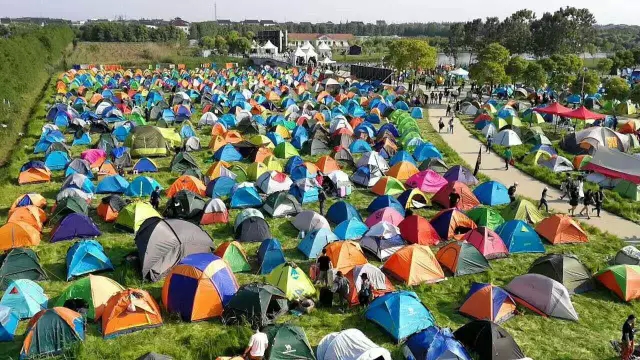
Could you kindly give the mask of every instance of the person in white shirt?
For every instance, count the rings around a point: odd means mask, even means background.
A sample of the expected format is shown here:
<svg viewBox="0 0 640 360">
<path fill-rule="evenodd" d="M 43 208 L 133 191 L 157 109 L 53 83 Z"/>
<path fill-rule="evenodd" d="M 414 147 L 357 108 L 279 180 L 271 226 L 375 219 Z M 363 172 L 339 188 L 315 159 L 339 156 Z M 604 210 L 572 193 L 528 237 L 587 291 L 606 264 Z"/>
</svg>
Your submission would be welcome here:
<svg viewBox="0 0 640 360">
<path fill-rule="evenodd" d="M 243 357 L 253 360 L 262 360 L 268 347 L 268 339 L 266 334 L 261 332 L 259 325 L 255 324 L 253 327 L 256 332 L 251 337 L 248 345 L 243 355 Z"/>
</svg>

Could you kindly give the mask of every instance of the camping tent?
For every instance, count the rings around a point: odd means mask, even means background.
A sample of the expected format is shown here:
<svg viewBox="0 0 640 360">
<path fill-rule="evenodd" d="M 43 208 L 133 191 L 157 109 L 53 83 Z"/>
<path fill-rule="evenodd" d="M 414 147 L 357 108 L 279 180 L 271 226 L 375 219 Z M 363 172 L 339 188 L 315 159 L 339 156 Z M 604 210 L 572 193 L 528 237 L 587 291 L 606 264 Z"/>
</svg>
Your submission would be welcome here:
<svg viewBox="0 0 640 360">
<path fill-rule="evenodd" d="M 321 228 L 309 231 L 305 236 L 300 242 L 297 248 L 304 254 L 306 258 L 311 259 L 315 259 L 319 257 L 323 248 L 330 243 L 334 241 L 339 241 L 338 237 L 328 228 Z"/>
<path fill-rule="evenodd" d="M 407 359 L 424 360 L 438 359 L 468 360 L 472 360 L 462 344 L 455 339 L 450 329 L 446 328 L 440 328 L 432 326 L 409 337 L 406 342 L 403 348 L 403 353 Z"/>
<path fill-rule="evenodd" d="M 526 274 L 514 278 L 505 288 L 514 298 L 518 303 L 539 314 L 574 321 L 578 321 L 578 315 L 575 310 L 572 303 L 567 288 L 560 283 L 546 276 L 538 274 Z"/>
<path fill-rule="evenodd" d="M 267 335 L 269 346 L 266 352 L 266 358 L 272 360 L 281 360 L 304 359 L 315 360 L 315 356 L 304 331 L 301 327 L 289 324 L 278 324 L 274 325 L 270 325 L 263 330 Z"/>
<path fill-rule="evenodd" d="M 408 285 L 416 285 L 422 283 L 432 283 L 444 280 L 445 278 L 442 268 L 428 246 L 413 244 L 400 249 L 390 256 L 384 264 L 382 269 L 391 276 Z"/>
<path fill-rule="evenodd" d="M 485 206 L 479 206 L 475 208 L 470 210 L 466 214 L 476 225 L 480 226 L 484 226 L 494 230 L 499 226 L 505 222 L 504 217 L 503 219 L 498 211 L 491 207 Z"/>
<path fill-rule="evenodd" d="M 427 328 L 435 324 L 435 320 L 430 312 L 422 303 L 416 293 L 408 291 L 399 291 L 386 294 L 376 299 L 370 304 L 365 313 L 365 318 L 377 324 L 398 343 L 415 333 Z"/>
<path fill-rule="evenodd" d="M 329 229 L 330 231 L 330 226 L 327 220 L 321 215 L 311 210 L 304 210 L 297 214 L 293 220 L 292 223 L 293 226 L 300 231 L 309 232 L 314 230 L 323 229 Z"/>
<path fill-rule="evenodd" d="M 96 320 L 100 318 L 107 302 L 111 296 L 125 289 L 114 280 L 103 276 L 89 275 L 89 276 L 75 281 L 64 290 L 56 300 L 56 306 L 63 306 L 72 309 L 76 303 L 86 309 L 86 315 L 89 320 Z"/>
<path fill-rule="evenodd" d="M 508 256 L 508 250 L 500 236 L 488 227 L 481 226 L 466 233 L 462 239 L 474 247 L 487 259 L 494 259 Z"/>
<path fill-rule="evenodd" d="M 303 271 L 303 270 L 293 263 L 285 262 L 274 268 L 266 278 L 267 282 L 283 291 L 288 299 L 291 300 L 302 297 L 311 296 L 315 295 L 316 290 L 312 282 Z"/>
<path fill-rule="evenodd" d="M 361 360 L 372 359 L 381 360 L 391 360 L 391 355 L 389 351 L 375 344 L 358 329 L 349 329 L 338 332 L 330 333 L 322 338 L 319 343 L 316 352 L 318 360 Z"/>
<path fill-rule="evenodd" d="M 523 221 L 517 220 L 512 220 L 504 223 L 497 228 L 496 232 L 504 242 L 508 249 L 510 254 L 517 253 L 525 253 L 529 252 L 536 253 L 544 253 L 545 249 L 539 236 L 531 226 Z"/>
<path fill-rule="evenodd" d="M 435 215 L 430 222 L 433 227 L 441 238 L 448 240 L 454 238 L 462 238 L 462 236 L 470 230 L 475 229 L 477 226 L 468 216 L 456 209 L 446 209 Z"/>
<path fill-rule="evenodd" d="M 454 332 L 455 338 L 463 344 L 468 349 L 478 355 L 480 359 L 493 359 L 497 360 L 520 359 L 524 359 L 525 355 L 513 338 L 507 331 L 494 322 L 486 320 L 475 320 L 463 326 Z"/>
<path fill-rule="evenodd" d="M 103 247 L 95 240 L 82 240 L 75 243 L 67 252 L 66 258 L 67 274 L 67 281 L 75 277 L 101 271 L 109 271 L 114 269 L 114 268 L 110 260 L 104 251 Z"/>
<path fill-rule="evenodd" d="M 250 271 L 251 269 L 250 265 L 247 258 L 246 254 L 241 244 L 235 241 L 226 241 L 219 245 L 214 252 L 215 255 L 221 258 L 226 261 L 231 269 L 234 273 Z"/>
<path fill-rule="evenodd" d="M 88 216 L 83 214 L 74 213 L 66 216 L 60 222 L 52 231 L 50 241 L 53 242 L 68 240 L 75 238 L 87 238 L 100 236 L 102 234 L 93 221 Z"/>
<path fill-rule="evenodd" d="M 11 282 L 20 279 L 26 279 L 36 281 L 45 280 L 47 277 L 40 264 L 40 261 L 37 255 L 33 250 L 26 248 L 16 248 L 10 250 L 4 254 L 0 255 L 0 290 L 4 290 L 9 286 Z"/>
<path fill-rule="evenodd" d="M 269 238 L 264 240 L 263 240 L 258 250 L 259 273 L 263 275 L 265 274 L 269 274 L 277 267 L 281 264 L 286 262 L 282 248 L 280 243 L 277 239 Z"/>
<path fill-rule="evenodd" d="M 478 249 L 471 244 L 464 242 L 452 242 L 439 249 L 436 255 L 436 258 L 442 267 L 446 269 L 455 276 L 459 276 L 473 274 L 488 271 L 490 266 L 487 260 Z"/>
<path fill-rule="evenodd" d="M 253 283 L 241 287 L 225 306 L 222 320 L 224 324 L 229 325 L 241 324 L 245 322 L 253 325 L 264 326 L 271 324 L 280 316 L 284 314 L 288 311 L 288 304 L 285 294 L 279 289 L 270 285 Z"/>
<path fill-rule="evenodd" d="M 110 297 L 105 306 L 101 321 L 101 327 L 103 338 L 108 339 L 121 335 L 150 328 L 161 326 L 163 322 L 160 309 L 153 297 L 146 291 L 138 289 L 127 289 L 119 292 Z"/>
<path fill-rule="evenodd" d="M 555 214 L 545 219 L 538 223 L 535 229 L 539 235 L 547 240 L 552 244 L 581 243 L 588 242 L 588 235 L 574 219 L 566 215 Z"/>
<path fill-rule="evenodd" d="M 494 206 L 502 205 L 510 203 L 510 199 L 508 193 L 508 189 L 502 184 L 498 182 L 494 181 L 488 181 L 477 186 L 473 191 L 473 193 L 476 197 L 483 205 Z"/>
<path fill-rule="evenodd" d="M 594 276 L 598 281 L 615 294 L 622 300 L 628 302 L 640 298 L 640 288 L 638 285 L 640 282 L 640 267 L 635 265 L 614 265 L 599 272 Z"/>
<path fill-rule="evenodd" d="M 148 202 L 141 202 L 137 201 L 125 206 L 120 211 L 115 222 L 116 227 L 131 232 L 137 232 L 144 221 L 150 218 L 161 218 L 161 216 Z"/>
<path fill-rule="evenodd" d="M 36 282 L 26 279 L 18 279 L 9 284 L 0 301 L 0 305 L 8 307 L 21 319 L 31 318 L 42 309 L 47 309 L 48 298 L 45 294 L 43 289 Z"/>
<path fill-rule="evenodd" d="M 497 323 L 501 323 L 514 316 L 516 309 L 516 302 L 506 291 L 501 288 L 491 284 L 479 283 L 473 283 L 459 311 L 462 314 L 478 320 L 488 320 Z"/>
<path fill-rule="evenodd" d="M 32 318 L 28 325 L 20 355 L 20 359 L 27 359 L 54 356 L 59 355 L 68 350 L 75 343 L 84 341 L 85 337 L 85 326 L 83 316 L 72 310 L 62 307 L 54 307 L 56 308 L 42 310 Z"/>
<path fill-rule="evenodd" d="M 525 199 L 520 199 L 509 204 L 502 212 L 502 217 L 506 220 L 521 220 L 526 222 L 530 224 L 536 224 L 543 220 L 544 216 L 539 212 L 536 206 L 529 201 Z"/>
<path fill-rule="evenodd" d="M 528 273 L 541 274 L 557 281 L 566 287 L 570 294 L 587 292 L 593 290 L 595 286 L 591 277 L 591 272 L 580 261 L 576 256 L 559 254 L 550 254 L 536 259 L 529 269 Z"/>
</svg>

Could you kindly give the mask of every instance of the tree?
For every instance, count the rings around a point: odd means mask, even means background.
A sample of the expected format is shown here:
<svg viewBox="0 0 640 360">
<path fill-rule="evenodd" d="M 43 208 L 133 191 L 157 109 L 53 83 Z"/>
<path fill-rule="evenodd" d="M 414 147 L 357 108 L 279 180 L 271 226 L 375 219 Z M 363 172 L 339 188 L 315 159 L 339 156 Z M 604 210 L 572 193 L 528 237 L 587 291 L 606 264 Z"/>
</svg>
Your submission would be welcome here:
<svg viewBox="0 0 640 360">
<path fill-rule="evenodd" d="M 627 81 L 623 79 L 618 77 L 614 77 L 607 81 L 604 86 L 605 92 L 604 98 L 607 100 L 615 100 L 624 101 L 629 95 L 630 89 L 629 85 Z"/>
<path fill-rule="evenodd" d="M 215 39 L 215 38 L 208 36 L 206 36 L 200 39 L 200 44 L 203 48 L 210 49 L 214 49 L 216 44 Z"/>
<path fill-rule="evenodd" d="M 510 58 L 510 54 L 508 50 L 503 46 L 498 43 L 491 43 L 483 48 L 479 53 L 477 57 L 478 62 L 492 63 L 496 63 L 505 66 L 508 64 Z"/>
<path fill-rule="evenodd" d="M 629 93 L 629 98 L 633 103 L 638 104 L 640 103 L 640 86 L 634 86 Z"/>
<path fill-rule="evenodd" d="M 447 45 L 445 48 L 445 54 L 448 56 L 453 57 L 457 64 L 457 58 L 464 45 L 465 36 L 464 33 L 464 25 L 461 23 L 453 23 L 450 28 L 450 32 Z"/>
<path fill-rule="evenodd" d="M 506 74 L 510 76 L 512 81 L 516 83 L 523 79 L 524 72 L 525 72 L 529 64 L 526 60 L 519 56 L 513 56 L 509 61 L 505 69 Z"/>
<path fill-rule="evenodd" d="M 584 52 L 588 45 L 595 41 L 595 31 L 594 26 L 596 23 L 595 18 L 591 12 L 587 9 L 578 9 L 571 7 L 561 8 L 552 14 L 547 12 L 539 19 L 532 21 L 531 25 L 532 41 L 532 49 L 534 54 L 540 57 L 555 54 L 559 54 L 580 53 Z"/>
<path fill-rule="evenodd" d="M 422 40 L 405 38 L 403 39 L 393 41 L 388 44 L 388 53 L 384 61 L 392 64 L 395 68 L 402 71 L 410 69 L 414 70 L 423 69 L 430 69 L 435 68 L 437 57 L 437 50 L 429 45 L 426 41 Z"/>
<path fill-rule="evenodd" d="M 500 64 L 496 62 L 477 62 L 471 66 L 470 71 L 470 78 L 476 81 L 480 84 L 489 84 L 493 89 L 493 86 L 502 82 L 507 77 L 504 65 Z"/>
<path fill-rule="evenodd" d="M 589 71 L 582 72 L 579 76 L 575 76 L 571 86 L 572 93 L 577 94 L 584 95 L 595 94 L 598 90 L 601 83 L 599 75 L 594 70 L 587 70 Z"/>
<path fill-rule="evenodd" d="M 482 19 L 475 19 L 464 24 L 464 45 L 471 51 L 470 59 L 474 57 L 472 56 L 480 51 L 479 50 L 483 47 L 485 43 L 483 37 L 483 30 L 484 24 Z"/>
<path fill-rule="evenodd" d="M 217 50 L 222 54 L 226 54 L 229 50 L 229 46 L 226 40 L 223 36 L 219 35 L 215 37 L 215 45 Z"/>
<path fill-rule="evenodd" d="M 539 62 L 531 62 L 527 67 L 523 74 L 523 79 L 524 83 L 536 89 L 542 88 L 547 82 L 547 73 L 543 67 Z"/>
<path fill-rule="evenodd" d="M 504 46 L 513 54 L 523 54 L 531 51 L 531 44 L 532 38 L 531 27 L 531 23 L 535 18 L 535 14 L 531 11 L 526 9 L 518 11 L 507 18 L 500 24 L 498 31 L 499 36 L 498 41 Z"/>
<path fill-rule="evenodd" d="M 251 41 L 245 37 L 240 37 L 234 40 L 232 44 L 232 51 L 235 53 L 243 54 L 248 53 L 251 49 Z"/>
<path fill-rule="evenodd" d="M 539 60 L 537 63 L 548 73 L 552 73 L 556 70 L 556 65 L 554 61 L 550 58 L 546 58 Z"/>
<path fill-rule="evenodd" d="M 611 73 L 614 64 L 613 60 L 607 58 L 603 58 L 598 61 L 597 66 L 598 71 L 600 71 L 601 75 L 603 75 Z"/>
</svg>

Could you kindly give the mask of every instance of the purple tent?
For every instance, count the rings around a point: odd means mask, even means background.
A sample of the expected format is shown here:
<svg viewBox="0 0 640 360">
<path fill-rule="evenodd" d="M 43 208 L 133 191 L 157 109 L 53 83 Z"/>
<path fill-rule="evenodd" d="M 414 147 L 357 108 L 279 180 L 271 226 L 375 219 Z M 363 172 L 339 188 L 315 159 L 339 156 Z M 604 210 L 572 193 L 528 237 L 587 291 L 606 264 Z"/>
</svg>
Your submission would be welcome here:
<svg viewBox="0 0 640 360">
<path fill-rule="evenodd" d="M 102 234 L 100 231 L 91 219 L 87 215 L 75 213 L 72 213 L 63 218 L 61 222 L 52 230 L 51 242 L 55 242 L 77 238 L 81 238 L 96 237 Z"/>
<path fill-rule="evenodd" d="M 444 178 L 449 182 L 453 182 L 458 181 L 470 186 L 478 184 L 478 181 L 471 170 L 468 169 L 459 165 L 457 165 L 452 167 L 444 174 Z"/>
</svg>

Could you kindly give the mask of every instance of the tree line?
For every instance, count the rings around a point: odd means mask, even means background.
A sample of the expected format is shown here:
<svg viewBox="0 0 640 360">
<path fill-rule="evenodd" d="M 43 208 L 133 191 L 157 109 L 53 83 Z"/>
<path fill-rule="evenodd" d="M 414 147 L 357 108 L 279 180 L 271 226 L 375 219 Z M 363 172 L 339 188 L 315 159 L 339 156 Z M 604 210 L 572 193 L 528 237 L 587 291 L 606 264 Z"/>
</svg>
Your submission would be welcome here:
<svg viewBox="0 0 640 360">
<path fill-rule="evenodd" d="M 83 25 L 79 30 L 78 37 L 80 41 L 101 42 L 169 42 L 186 40 L 187 36 L 183 31 L 173 26 L 160 26 L 156 28 L 149 28 L 144 25 L 139 24 L 115 22 L 101 22 Z"/>
</svg>

